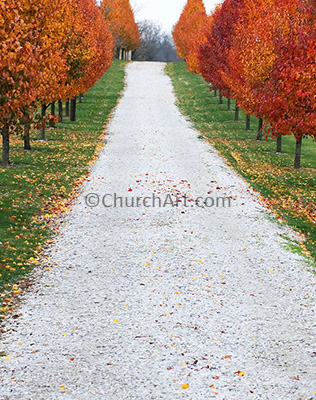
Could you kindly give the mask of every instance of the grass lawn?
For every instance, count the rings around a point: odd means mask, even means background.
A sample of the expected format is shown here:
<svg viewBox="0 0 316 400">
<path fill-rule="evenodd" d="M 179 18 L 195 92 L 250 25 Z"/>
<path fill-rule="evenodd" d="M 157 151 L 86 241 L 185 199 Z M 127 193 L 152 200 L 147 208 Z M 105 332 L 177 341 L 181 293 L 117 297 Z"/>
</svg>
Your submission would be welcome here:
<svg viewBox="0 0 316 400">
<path fill-rule="evenodd" d="M 209 85 L 198 75 L 187 70 L 185 63 L 169 63 L 166 68 L 167 73 L 171 77 L 181 112 L 191 120 L 195 127 L 214 146 L 233 168 L 237 171 L 257 190 L 266 198 L 266 203 L 274 212 L 281 222 L 283 220 L 296 229 L 306 235 L 306 241 L 301 244 L 302 248 L 309 251 L 315 260 L 316 256 L 316 209 L 315 205 L 316 185 L 316 142 L 309 138 L 303 139 L 302 158 L 302 168 L 298 171 L 293 169 L 295 148 L 295 140 L 293 136 L 286 136 L 282 138 L 282 154 L 276 154 L 276 140 L 271 139 L 260 141 L 256 141 L 258 122 L 255 117 L 251 117 L 251 131 L 245 131 L 245 115 L 242 111 L 238 122 L 233 122 L 235 102 L 231 102 L 231 111 L 227 111 L 227 103 L 225 99 L 223 105 L 218 105 L 219 97 L 214 97 L 214 92 L 209 90 Z"/>
<path fill-rule="evenodd" d="M 9 289 L 13 283 L 30 271 L 36 262 L 36 256 L 41 253 L 43 244 L 49 239 L 51 232 L 48 222 L 61 211 L 67 211 L 70 199 L 88 173 L 88 166 L 94 161 L 95 157 L 103 142 L 102 138 L 105 125 L 112 110 L 116 105 L 124 86 L 125 68 L 127 62 L 121 61 L 114 61 L 112 66 L 91 90 L 85 95 L 82 103 L 77 105 L 77 122 L 70 122 L 68 118 L 64 118 L 64 122 L 57 124 L 55 129 L 47 129 L 47 141 L 38 141 L 39 136 L 38 132 L 31 132 L 32 146 L 32 151 L 26 153 L 23 149 L 23 140 L 19 137 L 11 136 L 10 161 L 14 164 L 6 169 L 0 166 L 0 289 Z M 2 311 L 6 311 L 6 307 L 2 307 Z"/>
</svg>

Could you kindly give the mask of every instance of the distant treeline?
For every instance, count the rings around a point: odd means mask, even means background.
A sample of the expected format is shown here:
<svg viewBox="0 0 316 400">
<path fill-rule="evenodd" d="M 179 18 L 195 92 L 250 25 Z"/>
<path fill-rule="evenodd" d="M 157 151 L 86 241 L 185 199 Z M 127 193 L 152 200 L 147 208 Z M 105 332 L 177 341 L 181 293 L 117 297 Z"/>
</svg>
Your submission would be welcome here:
<svg viewBox="0 0 316 400">
<path fill-rule="evenodd" d="M 149 20 L 145 20 L 139 23 L 138 23 L 141 36 L 141 43 L 139 47 L 134 51 L 133 56 L 133 60 L 140 61 L 154 61 L 169 62 L 184 61 L 178 58 L 175 46 L 171 35 L 163 31 L 161 27 L 157 24 Z"/>
</svg>

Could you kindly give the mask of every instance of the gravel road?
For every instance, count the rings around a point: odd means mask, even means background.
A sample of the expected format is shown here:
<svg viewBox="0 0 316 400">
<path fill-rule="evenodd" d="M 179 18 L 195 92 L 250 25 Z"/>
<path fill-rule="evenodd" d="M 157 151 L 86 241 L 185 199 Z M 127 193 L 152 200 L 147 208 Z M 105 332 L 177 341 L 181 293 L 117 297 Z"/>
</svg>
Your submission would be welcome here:
<svg viewBox="0 0 316 400">
<path fill-rule="evenodd" d="M 170 79 L 164 73 L 164 65 L 157 63 L 131 63 L 127 69 L 127 87 L 108 127 L 108 141 L 71 212 L 65 217 L 58 236 L 47 255 L 47 270 L 34 272 L 38 281 L 33 290 L 25 295 L 18 312 L 23 314 L 19 319 L 8 319 L 0 350 L 8 356 L 0 358 L 0 399 L 25 400 L 93 399 L 112 400 L 186 399 L 265 400 L 283 400 L 316 399 L 316 318 L 315 313 L 316 277 L 302 257 L 288 250 L 284 244 L 296 237 L 291 230 L 274 221 L 258 200 L 258 196 L 248 186 L 199 135 L 177 109 Z M 116 196 L 117 207 L 112 206 Z"/>
</svg>

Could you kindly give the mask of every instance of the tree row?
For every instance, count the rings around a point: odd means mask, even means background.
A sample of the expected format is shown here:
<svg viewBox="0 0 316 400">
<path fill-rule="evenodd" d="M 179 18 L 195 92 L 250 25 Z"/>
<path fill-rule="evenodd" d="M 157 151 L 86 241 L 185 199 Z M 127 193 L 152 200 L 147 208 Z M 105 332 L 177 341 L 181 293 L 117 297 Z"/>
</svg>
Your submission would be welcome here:
<svg viewBox="0 0 316 400">
<path fill-rule="evenodd" d="M 241 106 L 247 115 L 247 129 L 250 129 L 250 114 L 255 115 L 259 120 L 257 140 L 262 140 L 262 133 L 277 139 L 277 152 L 281 152 L 282 135 L 294 135 L 296 140 L 295 168 L 300 168 L 302 138 L 308 136 L 316 138 L 315 121 L 316 111 L 316 3 L 311 0 L 226 0 L 208 17 L 202 0 L 188 0 L 179 20 L 172 31 L 179 56 L 187 61 L 189 69 L 200 74 L 206 81 L 210 82 L 214 91 L 219 93 L 221 102 L 223 96 L 227 98 L 229 108 L 231 99 L 236 99 L 235 119 L 238 119 L 238 111 Z"/>
<path fill-rule="evenodd" d="M 70 118 L 75 121 L 76 98 L 91 88 L 110 66 L 114 51 L 119 48 L 130 50 L 138 46 L 140 37 L 133 13 L 128 0 L 104 0 L 100 8 L 93 0 L 39 0 L 35 2 L 31 0 L 0 0 L 0 128 L 2 136 L 2 165 L 9 165 L 9 151 L 10 133 L 23 133 L 26 151 L 30 149 L 29 135 L 32 124 L 41 130 L 41 139 L 45 141 L 45 127 L 48 121 L 45 110 L 58 101 L 59 121 L 62 117 L 62 101 L 70 102 Z"/>
</svg>

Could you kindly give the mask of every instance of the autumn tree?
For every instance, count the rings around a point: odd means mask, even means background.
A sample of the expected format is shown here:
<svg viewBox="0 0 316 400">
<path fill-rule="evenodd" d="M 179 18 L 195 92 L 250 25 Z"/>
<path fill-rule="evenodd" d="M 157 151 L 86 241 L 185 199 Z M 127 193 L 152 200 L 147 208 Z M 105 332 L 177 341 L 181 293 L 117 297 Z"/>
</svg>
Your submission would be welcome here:
<svg viewBox="0 0 316 400">
<path fill-rule="evenodd" d="M 188 0 L 176 25 L 174 26 L 172 34 L 177 50 L 178 56 L 186 61 L 194 47 L 194 40 L 197 33 L 201 24 L 207 19 L 207 17 L 203 0 Z"/>
<path fill-rule="evenodd" d="M 76 117 L 76 97 L 81 94 L 85 93 L 104 73 L 110 65 L 113 55 L 113 40 L 107 23 L 102 13 L 93 0 L 77 0 L 76 8 L 73 10 L 76 16 L 73 20 L 72 31 L 65 44 L 67 52 L 67 64 L 69 67 L 67 80 L 62 97 L 64 99 L 71 98 L 70 116 L 70 120 L 74 121 Z"/>
<path fill-rule="evenodd" d="M 33 101 L 25 104 L 23 110 L 24 138 L 24 150 L 31 150 L 29 134 L 34 112 L 40 104 L 43 117 L 46 109 L 63 95 L 70 68 L 68 64 L 69 54 L 69 48 L 67 44 L 69 37 L 73 34 L 74 22 L 78 17 L 78 13 L 74 12 L 77 2 L 76 0 L 60 0 L 56 3 L 41 0 L 35 5 L 44 4 L 40 13 L 37 9 L 35 16 L 32 13 L 28 14 L 30 20 L 24 18 L 27 28 L 32 31 L 33 28 L 32 23 L 36 22 L 36 36 L 33 35 L 32 45 L 39 51 L 32 54 L 37 64 L 37 68 L 31 82 L 36 92 L 36 97 Z M 41 138 L 45 140 L 45 126 L 46 122 L 44 118 L 41 128 Z"/>
<path fill-rule="evenodd" d="M 212 83 L 214 89 L 218 90 L 221 96 L 227 97 L 228 101 L 228 109 L 230 106 L 230 100 L 234 94 L 231 89 L 226 83 L 223 78 L 223 74 L 227 73 L 229 68 L 228 55 L 234 35 L 234 28 L 239 19 L 241 11 L 244 5 L 244 0 L 225 0 L 223 4 L 215 10 L 213 17 L 213 21 L 207 43 L 201 45 L 199 49 L 199 69 L 205 80 Z M 237 112 L 235 118 L 237 120 Z"/>
<path fill-rule="evenodd" d="M 291 8 L 289 3 L 285 1 L 281 2 L 276 9 L 276 7 L 273 1 L 269 0 L 245 0 L 244 6 L 240 13 L 240 17 L 234 28 L 234 34 L 228 56 L 229 67 L 222 75 L 224 81 L 230 87 L 237 104 L 241 106 L 248 115 L 253 114 L 259 118 L 258 140 L 262 140 L 262 122 L 266 117 L 262 110 L 261 103 L 258 97 L 254 92 L 258 93 L 259 86 L 270 78 L 271 71 L 276 58 L 274 38 L 279 33 L 287 31 L 287 22 L 291 13 Z M 278 150 L 280 150 L 280 135 L 278 135 Z"/>
<path fill-rule="evenodd" d="M 41 133 L 41 139 L 45 140 L 45 114 L 49 104 L 54 104 L 57 100 L 60 108 L 61 101 L 71 98 L 70 117 L 71 122 L 75 120 L 76 106 L 76 96 L 81 93 L 85 93 L 95 82 L 105 71 L 110 65 L 113 53 L 113 42 L 106 22 L 99 8 L 93 0 L 71 0 L 67 2 L 67 8 L 61 10 L 61 15 L 55 19 L 59 24 L 59 36 L 58 31 L 52 36 L 59 39 L 57 42 L 62 53 L 58 60 L 63 59 L 66 65 L 67 72 L 66 81 L 53 82 L 51 78 L 51 84 L 48 89 L 39 91 L 37 100 L 41 102 L 41 114 L 42 118 Z M 42 23 L 47 26 L 47 19 Z M 60 40 L 63 36 L 64 40 Z"/>
<path fill-rule="evenodd" d="M 198 28 L 190 41 L 190 47 L 189 52 L 186 59 L 189 71 L 199 73 L 199 49 L 201 45 L 206 44 L 208 39 L 208 35 L 212 28 L 213 19 L 213 15 L 205 17 L 198 27 Z"/>
<path fill-rule="evenodd" d="M 103 76 L 105 72 L 110 66 L 112 62 L 114 46 L 112 35 L 109 29 L 109 26 L 99 8 L 95 4 L 93 0 L 86 0 L 90 8 L 90 13 L 85 13 L 85 23 L 90 29 L 90 58 L 85 70 L 85 73 L 80 83 L 80 93 L 85 93 Z"/>
<path fill-rule="evenodd" d="M 25 146 L 30 149 L 28 135 L 34 112 L 41 104 L 43 115 L 48 104 L 77 94 L 93 85 L 110 64 L 112 56 L 113 43 L 106 23 L 99 9 L 93 0 L 57 0 L 53 2 L 46 0 L 39 0 L 35 3 L 28 0 L 21 0 L 17 2 L 10 0 L 0 0 L 0 20 L 1 24 L 0 35 L 0 103 L 1 107 L 0 126 L 3 142 L 2 148 L 3 152 L 2 163 L 9 166 L 9 134 L 13 132 L 22 124 L 25 128 Z"/>
<path fill-rule="evenodd" d="M 213 88 L 229 99 L 235 97 L 237 107 L 242 106 L 247 114 L 247 125 L 249 129 L 249 115 L 254 113 L 259 119 L 258 139 L 262 139 L 262 122 L 266 121 L 266 132 L 277 139 L 277 152 L 281 150 L 281 136 L 294 134 L 296 141 L 295 169 L 300 167 L 302 138 L 307 135 L 315 138 L 316 106 L 316 18 L 315 2 L 308 0 L 226 0 L 218 6 L 208 22 L 204 20 L 195 32 L 194 40 L 188 40 L 190 25 L 186 25 L 185 9 L 173 32 L 179 53 L 190 65 L 190 69 L 199 72 L 205 80 L 212 83 Z M 199 57 L 196 65 L 196 53 Z"/>
<path fill-rule="evenodd" d="M 123 52 L 134 50 L 140 45 L 140 34 L 138 26 L 135 21 L 134 14 L 130 4 L 129 0 L 102 0 L 100 8 L 108 23 L 114 39 L 115 48 L 119 53 L 119 59 L 123 58 Z"/>
<path fill-rule="evenodd" d="M 315 32 L 313 3 L 300 0 L 245 0 L 245 6 L 242 11 L 242 15 L 235 29 L 235 36 L 229 54 L 230 71 L 224 75 L 224 79 L 231 88 L 236 99 L 248 113 L 252 113 L 258 117 L 259 121 L 266 120 L 267 132 L 277 139 L 277 152 L 281 151 L 281 136 L 294 134 L 296 139 L 296 148 L 295 167 L 299 169 L 302 139 L 304 135 L 314 136 L 314 82 L 315 71 L 314 64 Z"/>
<path fill-rule="evenodd" d="M 279 0 L 274 0 L 274 10 L 280 22 L 280 6 L 285 7 L 283 14 L 283 23 L 273 38 L 274 51 L 275 57 L 269 79 L 261 83 L 254 92 L 258 99 L 261 112 L 265 114 L 266 118 L 272 129 L 272 135 L 282 135 L 294 134 L 296 141 L 296 150 L 294 167 L 299 170 L 301 156 L 302 138 L 306 135 L 316 138 L 315 124 L 316 120 L 316 12 L 315 1 L 287 0 L 285 4 Z"/>
<path fill-rule="evenodd" d="M 0 103 L 1 107 L 0 126 L 3 141 L 2 154 L 2 165 L 9 165 L 9 135 L 16 127 L 19 119 L 23 119 L 28 125 L 28 117 L 33 110 L 40 93 L 53 89 L 56 85 L 63 84 L 66 79 L 67 68 L 61 47 L 58 43 L 56 33 L 63 40 L 61 32 L 63 23 L 62 12 L 67 6 L 66 0 L 59 0 L 53 3 L 46 0 L 40 0 L 35 3 L 27 0 L 22 0 L 17 2 L 10 0 L 0 0 L 0 21 L 1 25 L 0 34 Z"/>
</svg>

